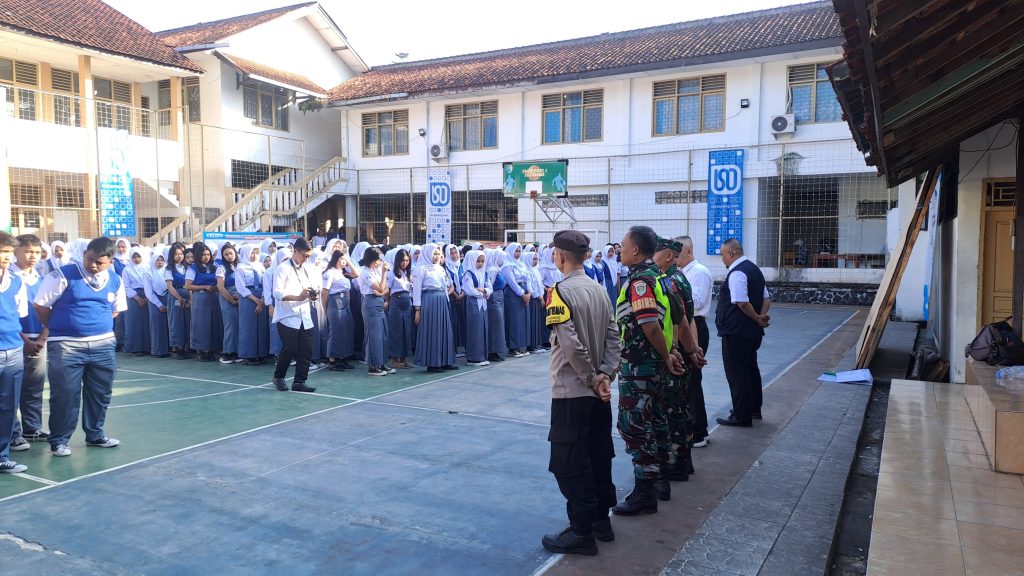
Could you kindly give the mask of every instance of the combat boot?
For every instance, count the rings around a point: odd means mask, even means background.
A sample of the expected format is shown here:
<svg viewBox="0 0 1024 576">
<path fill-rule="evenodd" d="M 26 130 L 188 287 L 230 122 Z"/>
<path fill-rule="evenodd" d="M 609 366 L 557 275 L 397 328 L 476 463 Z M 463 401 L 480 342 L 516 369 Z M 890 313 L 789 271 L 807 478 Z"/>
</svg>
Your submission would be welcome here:
<svg viewBox="0 0 1024 576">
<path fill-rule="evenodd" d="M 634 490 L 626 497 L 624 501 L 616 505 L 613 509 L 613 513 L 617 515 L 627 516 L 657 513 L 658 501 L 656 496 L 655 481 L 649 479 L 639 480 L 635 481 Z"/>
<path fill-rule="evenodd" d="M 669 481 L 688 481 L 689 477 L 694 471 L 691 454 L 689 449 L 682 449 L 677 452 L 676 462 L 669 467 L 668 474 Z"/>
<path fill-rule="evenodd" d="M 671 488 L 669 480 L 669 464 L 660 464 L 659 478 L 654 481 L 655 488 L 657 499 L 661 501 L 669 501 L 671 498 Z"/>
<path fill-rule="evenodd" d="M 553 553 L 586 555 L 591 556 L 596 555 L 598 551 L 594 535 L 590 534 L 584 535 L 576 532 L 571 525 L 560 533 L 544 535 L 542 539 L 542 545 L 548 551 Z"/>
<path fill-rule="evenodd" d="M 606 517 L 594 522 L 592 526 L 592 531 L 595 538 L 600 541 L 605 542 L 610 542 L 615 540 L 615 537 L 610 518 Z"/>
</svg>

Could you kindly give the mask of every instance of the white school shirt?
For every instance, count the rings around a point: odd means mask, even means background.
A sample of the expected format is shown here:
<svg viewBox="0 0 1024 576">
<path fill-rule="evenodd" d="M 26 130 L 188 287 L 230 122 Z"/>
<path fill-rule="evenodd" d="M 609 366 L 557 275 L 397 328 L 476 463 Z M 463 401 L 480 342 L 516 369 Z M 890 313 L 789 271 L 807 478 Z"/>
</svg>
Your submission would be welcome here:
<svg viewBox="0 0 1024 576">
<path fill-rule="evenodd" d="M 329 294 L 333 295 L 342 292 L 350 291 L 352 286 L 352 281 L 344 275 L 347 267 L 342 269 L 332 268 L 325 271 L 322 275 L 323 287 L 328 289 Z"/>
<path fill-rule="evenodd" d="M 462 281 L 463 292 L 470 298 L 474 299 L 478 304 L 478 308 L 482 310 L 487 309 L 487 297 L 483 296 L 479 289 L 474 283 L 473 273 L 468 271 L 463 274 Z M 492 292 L 492 285 L 485 271 L 484 278 L 484 286 L 480 287 L 487 289 L 489 293 Z"/>
<path fill-rule="evenodd" d="M 273 294 L 275 305 L 273 321 L 294 329 L 313 327 L 311 302 L 307 299 L 299 301 L 285 301 L 284 297 L 298 294 L 304 290 L 313 289 L 319 294 L 322 282 L 320 272 L 308 261 L 301 266 L 296 266 L 294 260 L 290 258 L 278 265 L 274 280 Z"/>
<path fill-rule="evenodd" d="M 247 287 L 255 284 L 255 279 L 258 274 L 262 280 L 262 274 L 253 266 L 247 266 L 236 268 L 234 276 L 234 286 L 240 299 L 245 299 L 254 294 Z M 256 294 L 257 298 L 263 299 L 263 293 Z M 258 265 L 262 268 L 262 263 Z"/>
<path fill-rule="evenodd" d="M 748 280 L 745 273 L 738 271 L 737 273 L 733 273 L 728 276 L 728 283 L 731 299 L 733 303 L 749 302 L 748 289 Z M 727 268 L 730 273 L 741 263 L 750 260 L 746 257 L 741 255 L 732 265 Z M 770 297 L 766 285 L 762 297 L 766 299 Z"/>
<path fill-rule="evenodd" d="M 15 302 L 17 306 L 18 314 L 19 318 L 23 318 L 28 316 L 28 307 L 29 303 L 27 294 L 27 290 L 24 281 L 17 294 L 15 294 Z M 17 274 L 16 269 L 16 265 L 12 263 L 4 274 L 3 279 L 0 283 L 0 292 L 6 292 L 9 288 L 12 281 L 12 275 Z"/>
<path fill-rule="evenodd" d="M 437 265 L 419 267 L 414 274 L 413 283 L 413 302 L 414 306 L 421 306 L 422 292 L 432 290 L 439 290 L 446 291 L 450 283 L 450 277 L 446 269 Z"/>
<path fill-rule="evenodd" d="M 694 260 L 683 269 L 684 274 L 691 286 L 695 312 L 695 316 L 702 317 L 706 317 L 710 314 L 711 308 L 711 296 L 713 284 L 713 278 L 709 269 L 698 261 Z"/>
<path fill-rule="evenodd" d="M 22 318 L 28 315 L 28 294 L 27 287 L 34 286 L 42 280 L 42 275 L 39 273 L 38 268 L 32 268 L 25 270 L 20 269 L 16 263 L 12 263 L 8 270 L 11 273 L 17 274 L 23 282 L 23 288 L 25 295 L 24 300 L 26 304 L 25 314 L 20 314 L 21 310 L 19 301 L 19 313 Z M 35 338 L 39 336 L 38 332 L 37 334 L 24 334 L 31 338 Z M 8 275 L 4 274 L 7 281 L 4 285 L 3 291 L 6 287 L 9 284 Z"/>
<path fill-rule="evenodd" d="M 42 307 L 52 308 L 53 304 L 59 299 L 67 288 L 69 283 L 66 277 L 57 270 L 45 276 L 33 303 Z M 90 278 L 94 279 L 97 291 L 105 288 L 109 281 L 110 270 L 104 270 L 92 277 L 80 264 L 77 264 L 85 282 Z M 123 280 L 115 295 L 115 299 L 112 305 L 112 310 L 120 313 L 126 311 L 128 306 Z M 102 340 L 113 336 L 113 329 L 110 332 L 95 336 L 79 338 L 69 337 L 59 337 L 49 336 L 48 341 L 53 342 L 66 340 L 84 342 Z"/>
<path fill-rule="evenodd" d="M 404 273 L 402 277 L 396 277 L 393 270 L 388 270 L 386 285 L 389 291 L 393 294 L 404 292 L 411 292 L 412 284 L 410 276 L 411 272 L 408 270 Z"/>
<path fill-rule="evenodd" d="M 382 267 L 375 268 L 364 267 L 357 281 L 360 292 L 363 295 L 376 295 L 372 286 L 380 282 L 382 277 L 381 273 Z"/>
<path fill-rule="evenodd" d="M 162 273 L 159 277 L 153 274 L 145 275 L 144 282 L 144 292 L 148 301 L 159 308 L 165 306 L 162 298 L 167 292 L 167 288 L 166 283 L 162 277 Z"/>
</svg>

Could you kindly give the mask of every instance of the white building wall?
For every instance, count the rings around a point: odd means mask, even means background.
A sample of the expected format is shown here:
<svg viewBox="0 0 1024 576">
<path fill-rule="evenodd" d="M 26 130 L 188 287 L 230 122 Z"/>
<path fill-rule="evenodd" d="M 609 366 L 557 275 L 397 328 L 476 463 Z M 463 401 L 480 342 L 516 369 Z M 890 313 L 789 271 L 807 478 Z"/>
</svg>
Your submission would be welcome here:
<svg viewBox="0 0 1024 576">
<path fill-rule="evenodd" d="M 1016 143 L 986 152 L 994 144 L 1000 147 L 1008 141 L 1012 127 L 1006 126 L 1000 134 L 998 125 L 974 137 L 961 143 L 958 214 L 955 220 L 947 225 L 953 226 L 953 261 L 941 263 L 951 278 L 950 300 L 953 304 L 953 321 L 945 324 L 951 332 L 948 336 L 950 346 L 941 353 L 952 364 L 951 379 L 956 382 L 964 382 L 966 364 L 963 351 L 979 331 L 979 294 L 980 288 L 981 230 L 984 213 L 984 178 L 1014 178 L 1016 174 Z M 1022 198 L 1018 187 L 1018 202 Z"/>
</svg>

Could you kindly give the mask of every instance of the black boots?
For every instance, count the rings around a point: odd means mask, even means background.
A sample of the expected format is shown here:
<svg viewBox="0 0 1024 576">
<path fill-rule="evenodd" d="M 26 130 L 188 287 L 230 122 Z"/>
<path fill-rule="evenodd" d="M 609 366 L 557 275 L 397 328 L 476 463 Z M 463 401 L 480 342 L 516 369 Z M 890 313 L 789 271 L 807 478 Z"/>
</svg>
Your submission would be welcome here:
<svg viewBox="0 0 1024 576">
<path fill-rule="evenodd" d="M 688 481 L 690 475 L 694 473 L 693 464 L 689 449 L 680 449 L 677 454 L 675 463 L 670 466 L 668 470 L 668 479 L 672 481 Z"/>
<path fill-rule="evenodd" d="M 661 464 L 659 478 L 654 481 L 656 495 L 658 500 L 663 501 L 669 501 L 671 497 L 671 488 L 669 480 L 669 464 Z"/>
<path fill-rule="evenodd" d="M 628 516 L 644 514 L 652 514 L 657 512 L 658 502 L 656 494 L 655 484 L 655 480 L 636 480 L 634 490 L 620 503 L 613 508 L 613 513 L 617 515 Z"/>
<path fill-rule="evenodd" d="M 553 553 L 570 554 L 576 554 L 590 556 L 596 555 L 598 551 L 594 535 L 583 535 L 578 533 L 571 526 L 557 534 L 549 534 L 542 537 L 542 546 L 548 551 Z"/>
<path fill-rule="evenodd" d="M 605 542 L 610 542 L 615 540 L 614 532 L 609 517 L 594 522 L 592 526 L 592 531 L 595 538 L 600 541 Z"/>
</svg>

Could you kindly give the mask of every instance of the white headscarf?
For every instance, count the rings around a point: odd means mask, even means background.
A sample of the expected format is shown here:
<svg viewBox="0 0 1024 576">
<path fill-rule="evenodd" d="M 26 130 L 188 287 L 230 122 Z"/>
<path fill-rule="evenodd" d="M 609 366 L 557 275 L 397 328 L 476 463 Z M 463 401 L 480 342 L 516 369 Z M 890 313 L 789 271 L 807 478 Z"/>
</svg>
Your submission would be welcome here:
<svg viewBox="0 0 1024 576">
<path fill-rule="evenodd" d="M 115 243 L 115 258 L 123 264 L 127 266 L 130 261 L 132 250 L 131 244 L 126 238 L 118 238 Z M 126 250 L 124 254 L 118 253 L 117 247 L 123 244 L 125 246 Z M 84 255 L 85 250 L 83 247 L 82 254 Z M 86 247 L 88 243 L 86 240 Z"/>
<path fill-rule="evenodd" d="M 539 257 L 534 250 L 530 250 L 526 254 L 524 265 L 527 266 L 530 289 L 533 297 L 541 297 L 544 293 L 544 286 L 539 266 Z"/>
<path fill-rule="evenodd" d="M 438 266 L 433 261 L 432 255 L 433 255 L 434 250 L 441 248 L 436 244 L 429 243 L 423 245 L 421 248 L 421 252 L 419 260 L 419 266 L 427 268 Z"/>
<path fill-rule="evenodd" d="M 365 254 L 366 250 L 371 246 L 368 242 L 360 242 L 355 245 L 351 251 L 350 256 L 350 260 L 354 266 L 361 266 L 360 262 Z"/>
<path fill-rule="evenodd" d="M 491 275 L 492 283 L 494 282 L 494 278 L 501 273 L 505 260 L 505 253 L 500 249 L 489 249 L 484 251 L 486 259 L 486 271 L 488 275 Z"/>
<path fill-rule="evenodd" d="M 453 249 L 457 252 L 459 252 L 458 247 L 452 244 L 444 245 L 443 253 L 445 258 L 445 266 L 450 278 L 454 285 L 455 292 L 458 294 L 462 294 L 461 281 L 461 252 L 459 255 L 459 262 L 453 262 L 451 258 L 451 253 Z"/>
<path fill-rule="evenodd" d="M 123 273 L 126 278 L 131 278 L 141 285 L 144 285 L 147 281 L 147 277 L 150 273 L 151 268 L 151 264 L 147 262 L 148 258 L 147 250 L 140 246 L 130 248 L 128 255 L 128 262 Z M 142 259 L 142 264 L 135 264 L 133 258 L 137 253 Z"/>
<path fill-rule="evenodd" d="M 620 267 L 617 256 L 614 253 L 614 247 L 609 244 L 604 246 L 602 251 L 603 257 L 602 261 L 607 265 L 613 277 L 613 282 L 617 281 L 619 275 Z M 607 254 L 611 252 L 611 257 Z"/>
<path fill-rule="evenodd" d="M 261 251 L 265 253 L 270 253 L 269 247 L 273 244 L 276 248 L 278 247 L 276 241 L 270 238 L 267 238 L 262 241 L 260 245 Z"/>
<path fill-rule="evenodd" d="M 238 249 L 237 253 L 236 268 L 251 268 L 256 269 L 258 263 L 258 269 L 263 270 L 262 261 L 252 262 L 250 259 L 253 251 L 259 252 L 262 247 L 258 244 L 244 244 Z"/>
<path fill-rule="evenodd" d="M 50 255 L 48 259 L 54 269 L 59 268 L 71 262 L 71 255 L 70 250 L 64 242 L 58 241 L 54 241 L 51 245 L 49 252 Z M 58 258 L 54 253 L 54 250 L 58 247 L 62 248 L 62 256 Z"/>
<path fill-rule="evenodd" d="M 89 240 L 80 238 L 73 241 L 69 249 L 71 261 L 80 263 L 83 262 L 84 254 L 88 247 Z"/>
<path fill-rule="evenodd" d="M 484 288 L 486 284 L 487 268 L 487 261 L 485 253 L 480 250 L 470 250 L 466 255 L 463 261 L 465 265 L 459 284 L 468 275 L 472 275 L 476 280 L 475 286 L 478 288 Z M 478 309 L 486 309 L 486 299 L 482 298 L 477 298 Z M 481 257 L 485 257 L 485 265 L 478 269 L 475 262 Z"/>
<path fill-rule="evenodd" d="M 521 270 L 525 270 L 525 267 L 520 258 L 515 258 L 515 252 L 522 249 L 521 244 L 514 242 L 507 245 L 504 250 L 505 254 L 505 261 L 503 267 L 512 266 Z"/>
<path fill-rule="evenodd" d="M 392 272 L 395 270 L 395 260 L 397 253 L 402 248 L 395 247 L 387 251 L 384 255 L 384 259 L 387 264 Z"/>
</svg>

